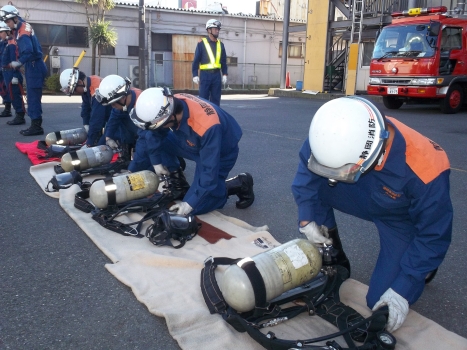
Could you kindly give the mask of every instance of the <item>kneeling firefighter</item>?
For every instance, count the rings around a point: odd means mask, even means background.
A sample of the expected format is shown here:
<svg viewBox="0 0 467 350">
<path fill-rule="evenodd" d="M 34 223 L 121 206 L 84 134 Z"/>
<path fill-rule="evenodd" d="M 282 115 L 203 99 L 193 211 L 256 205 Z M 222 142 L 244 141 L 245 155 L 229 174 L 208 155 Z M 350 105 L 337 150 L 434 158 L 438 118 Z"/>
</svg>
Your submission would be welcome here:
<svg viewBox="0 0 467 350">
<path fill-rule="evenodd" d="M 140 89 L 130 87 L 131 83 L 129 79 L 116 75 L 109 75 L 102 80 L 99 86 L 95 91 L 96 101 L 104 106 L 111 106 L 112 108 L 109 118 L 105 126 L 105 130 L 104 134 L 106 144 L 114 150 L 120 149 L 123 159 L 131 159 L 131 151 L 135 146 L 136 140 L 138 136 L 138 128 L 132 122 L 129 116 L 129 112 L 135 105 L 138 98 L 141 93 Z"/>
<path fill-rule="evenodd" d="M 409 311 L 409 306 L 417 301 L 423 291 L 425 285 L 431 279 L 444 258 L 451 240 L 453 211 L 449 191 L 450 164 L 446 154 L 440 146 L 397 120 L 386 116 L 370 101 L 356 96 L 350 96 L 329 101 L 318 109 L 311 122 L 308 139 L 304 143 L 300 151 L 300 163 L 291 189 L 298 207 L 299 230 L 315 244 L 332 244 L 342 252 L 336 256 L 337 263 L 350 268 L 348 260 L 342 250 L 333 209 L 358 218 L 373 222 L 378 230 L 380 242 L 380 252 L 371 279 L 366 299 L 368 307 L 376 310 L 383 306 L 390 308 L 387 329 L 394 332 L 402 325 Z"/>
<path fill-rule="evenodd" d="M 241 128 L 233 117 L 217 106 L 203 99 L 187 94 L 177 94 L 173 96 L 168 88 L 151 88 L 143 91 L 130 115 L 134 123 L 142 130 L 137 141 L 136 152 L 129 170 L 133 171 L 142 170 L 152 165 L 158 176 L 170 176 L 172 184 L 184 190 L 178 198 L 184 201 L 169 208 L 180 214 L 203 214 L 223 207 L 230 195 L 237 195 L 239 199 L 236 203 L 237 208 L 244 209 L 250 206 L 254 201 L 253 178 L 249 173 L 242 173 L 230 179 L 226 180 L 237 159 L 239 151 L 238 143 L 242 135 Z M 189 186 L 182 171 L 177 156 L 195 161 L 196 167 L 193 184 Z"/>
</svg>

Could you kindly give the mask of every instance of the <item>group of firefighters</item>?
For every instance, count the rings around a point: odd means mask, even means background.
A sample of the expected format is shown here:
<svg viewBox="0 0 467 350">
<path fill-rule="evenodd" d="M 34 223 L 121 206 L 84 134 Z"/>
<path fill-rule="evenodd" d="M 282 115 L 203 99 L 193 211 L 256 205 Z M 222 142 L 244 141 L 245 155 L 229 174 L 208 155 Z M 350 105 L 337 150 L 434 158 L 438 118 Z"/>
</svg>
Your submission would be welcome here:
<svg viewBox="0 0 467 350">
<path fill-rule="evenodd" d="M 298 207 L 298 230 L 317 246 L 332 245 L 338 250 L 337 263 L 350 270 L 350 262 L 342 247 L 334 214 L 334 209 L 374 223 L 379 232 L 380 252 L 369 286 L 366 305 L 373 310 L 386 306 L 389 310 L 387 330 L 395 331 L 402 325 L 409 311 L 409 306 L 418 300 L 428 279 L 433 277 L 445 256 L 451 240 L 453 211 L 449 191 L 450 166 L 446 154 L 440 146 L 393 118 L 386 117 L 380 109 L 366 99 L 353 96 L 339 98 L 325 103 L 313 116 L 308 136 L 299 153 L 299 165 L 291 188 Z M 170 177 L 181 193 L 178 203 L 170 208 L 181 215 L 206 213 L 223 207 L 230 195 L 237 195 L 236 207 L 240 209 L 248 208 L 254 202 L 253 177 L 246 172 L 229 179 L 228 175 L 237 160 L 242 129 L 234 118 L 215 103 L 201 97 L 181 93 L 173 95 L 168 88 L 149 88 L 143 91 L 133 87 L 128 79 L 113 74 L 105 77 L 87 76 L 77 68 L 63 70 L 59 78 L 64 94 L 82 96 L 81 116 L 88 136 L 83 148 L 105 144 L 114 149 L 126 148 L 133 153 L 129 171 L 150 170 Z M 23 131 L 23 135 L 42 135 L 40 95 L 33 79 L 43 79 L 42 59 L 32 31 L 12 5 L 6 5 L 0 11 L 7 26 L 0 25 L 0 31 L 8 36 L 8 47 L 16 41 L 18 56 L 7 64 L 3 54 L 3 76 L 5 83 L 11 87 L 11 102 L 3 95 L 6 108 L 3 114 L 8 114 L 7 107 L 12 103 L 17 115 L 10 124 L 24 124 L 24 109 L 15 97 L 20 91 L 22 76 L 16 72 L 24 64 L 28 94 L 28 113 L 32 119 L 31 127 Z M 180 158 L 192 160 L 196 163 L 193 183 L 188 185 L 180 165 Z M 219 21 L 209 20 L 206 26 L 208 33 L 213 26 L 220 30 Z M 220 67 L 213 66 L 219 79 L 227 79 Z M 199 65 L 215 64 L 213 55 L 205 55 L 207 60 Z M 212 39 L 217 39 L 218 29 Z"/>
</svg>

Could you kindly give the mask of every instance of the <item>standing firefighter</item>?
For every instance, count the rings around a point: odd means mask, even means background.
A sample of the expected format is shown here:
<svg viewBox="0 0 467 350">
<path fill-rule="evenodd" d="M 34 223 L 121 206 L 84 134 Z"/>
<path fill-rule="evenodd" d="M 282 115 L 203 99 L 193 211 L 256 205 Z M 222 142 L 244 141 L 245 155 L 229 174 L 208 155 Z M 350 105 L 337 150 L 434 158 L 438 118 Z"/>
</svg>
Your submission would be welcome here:
<svg viewBox="0 0 467 350">
<path fill-rule="evenodd" d="M 220 106 L 222 84 L 227 83 L 227 71 L 226 54 L 224 44 L 218 38 L 219 32 L 221 28 L 221 22 L 211 18 L 206 24 L 206 29 L 208 34 L 208 38 L 203 38 L 197 45 L 192 65 L 193 82 L 199 85 L 199 96 L 219 106 Z M 200 75 L 198 78 L 198 68 L 200 71 Z"/>
<path fill-rule="evenodd" d="M 4 116 L 11 116 L 11 105 L 13 105 L 15 112 L 15 119 L 20 119 L 24 120 L 25 110 L 22 96 L 23 94 L 23 77 L 20 71 L 16 69 L 10 68 L 11 62 L 18 60 L 18 52 L 15 38 L 11 35 L 11 31 L 5 22 L 0 22 L 0 39 L 7 44 L 6 45 L 0 57 L 5 88 L 9 103 L 5 102 L 5 113 L 8 109 L 8 115 L 1 115 Z M 7 124 L 10 124 L 15 120 L 7 121 Z"/>
<path fill-rule="evenodd" d="M 2 97 L 3 103 L 5 107 L 1 114 L 0 112 L 0 117 L 12 117 L 11 110 L 11 100 L 10 95 L 8 91 L 8 87 L 4 77 L 3 70 L 0 70 L 0 96 Z M 3 22 L 0 22 L 0 61 L 4 54 L 8 41 L 6 31 L 9 31 L 9 27 Z"/>
<path fill-rule="evenodd" d="M 13 36 L 17 43 L 19 53 L 18 60 L 10 63 L 10 68 L 17 70 L 24 64 L 27 89 L 28 107 L 28 114 L 31 119 L 31 126 L 27 129 L 19 131 L 23 136 L 43 135 L 44 131 L 42 127 L 42 107 L 41 103 L 43 83 L 47 73 L 47 69 L 44 62 L 40 44 L 34 33 L 32 26 L 21 18 L 18 10 L 13 5 L 4 5 L 0 11 L 0 15 L 5 22 L 12 31 Z M 15 118 L 7 124 L 11 125 L 16 125 L 25 124 L 24 118 L 17 114 Z"/>
</svg>

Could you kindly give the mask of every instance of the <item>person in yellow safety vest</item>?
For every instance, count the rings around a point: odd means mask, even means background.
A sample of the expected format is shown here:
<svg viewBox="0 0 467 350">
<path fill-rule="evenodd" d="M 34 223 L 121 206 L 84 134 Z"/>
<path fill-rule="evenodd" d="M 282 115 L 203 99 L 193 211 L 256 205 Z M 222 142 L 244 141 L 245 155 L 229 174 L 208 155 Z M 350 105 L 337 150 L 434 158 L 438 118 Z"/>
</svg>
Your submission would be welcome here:
<svg viewBox="0 0 467 350">
<path fill-rule="evenodd" d="M 196 48 L 192 66 L 193 82 L 199 85 L 199 97 L 203 98 L 219 106 L 220 106 L 221 92 L 222 84 L 226 85 L 227 79 L 227 71 L 226 54 L 224 44 L 218 38 L 219 32 L 221 28 L 221 22 L 214 19 L 209 19 L 206 24 L 206 29 L 208 33 L 208 37 L 199 41 Z M 198 78 L 198 70 L 201 72 Z"/>
</svg>

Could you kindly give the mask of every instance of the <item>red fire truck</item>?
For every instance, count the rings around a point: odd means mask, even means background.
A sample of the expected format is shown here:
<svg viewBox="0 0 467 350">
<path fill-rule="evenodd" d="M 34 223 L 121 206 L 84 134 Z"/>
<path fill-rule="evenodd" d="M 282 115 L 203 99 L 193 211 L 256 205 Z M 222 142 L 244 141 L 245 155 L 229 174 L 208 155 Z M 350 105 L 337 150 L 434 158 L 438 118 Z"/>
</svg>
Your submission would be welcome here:
<svg viewBox="0 0 467 350">
<path fill-rule="evenodd" d="M 411 100 L 418 102 L 438 102 L 443 113 L 457 113 L 461 108 L 467 96 L 467 18 L 462 15 L 448 15 L 446 6 L 426 8 L 418 8 L 392 14 L 393 19 L 392 24 L 383 28 L 376 41 L 370 66 L 370 76 L 367 90 L 368 94 L 383 96 L 384 105 L 390 109 L 399 109 L 404 102 Z"/>
</svg>

